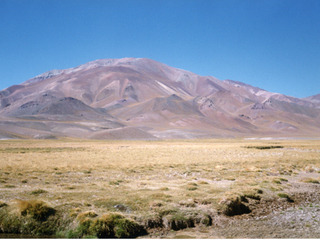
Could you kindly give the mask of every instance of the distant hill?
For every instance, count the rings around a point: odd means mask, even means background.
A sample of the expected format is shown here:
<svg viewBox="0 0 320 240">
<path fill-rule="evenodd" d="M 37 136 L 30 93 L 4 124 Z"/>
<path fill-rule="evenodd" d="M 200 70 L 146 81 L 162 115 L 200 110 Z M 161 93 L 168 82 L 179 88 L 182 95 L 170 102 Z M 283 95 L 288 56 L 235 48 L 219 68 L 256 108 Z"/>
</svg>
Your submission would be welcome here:
<svg viewBox="0 0 320 240">
<path fill-rule="evenodd" d="M 180 138 L 254 137 L 265 136 L 276 137 L 314 137 L 320 135 L 320 94 L 302 99 L 271 92 L 239 82 L 230 80 L 222 81 L 210 76 L 200 76 L 188 71 L 177 69 L 150 59 L 122 58 L 124 59 L 104 59 L 91 62 L 70 69 L 49 71 L 24 82 L 0 91 L 0 137 L 39 138 L 72 137 L 106 139 L 157 139 Z"/>
</svg>

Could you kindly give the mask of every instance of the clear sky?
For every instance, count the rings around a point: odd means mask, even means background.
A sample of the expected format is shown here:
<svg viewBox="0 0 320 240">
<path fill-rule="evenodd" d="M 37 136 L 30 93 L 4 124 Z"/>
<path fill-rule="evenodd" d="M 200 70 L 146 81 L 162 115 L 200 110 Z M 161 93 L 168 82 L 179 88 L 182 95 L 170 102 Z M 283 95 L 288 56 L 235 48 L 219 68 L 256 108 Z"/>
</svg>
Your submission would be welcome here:
<svg viewBox="0 0 320 240">
<path fill-rule="evenodd" d="M 320 0 L 315 0 L 0 0 L 0 89 L 23 82 L 48 70 L 71 68 L 96 59 L 134 57 L 150 58 L 178 68 L 187 70 L 203 76 L 210 75 L 222 80 L 227 79 L 236 80 L 271 91 L 297 97 L 305 97 L 320 93 Z"/>
</svg>

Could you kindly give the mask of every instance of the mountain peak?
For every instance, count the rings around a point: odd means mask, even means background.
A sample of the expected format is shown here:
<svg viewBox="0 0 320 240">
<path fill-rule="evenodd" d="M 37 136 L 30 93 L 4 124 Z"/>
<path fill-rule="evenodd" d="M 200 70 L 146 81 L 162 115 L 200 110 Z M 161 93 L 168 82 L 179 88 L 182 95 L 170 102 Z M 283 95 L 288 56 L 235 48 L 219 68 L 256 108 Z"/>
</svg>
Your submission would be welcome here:
<svg viewBox="0 0 320 240">
<path fill-rule="evenodd" d="M 41 134 L 48 135 L 86 138 L 120 136 L 125 139 L 127 134 L 138 134 L 137 139 L 145 137 L 164 138 L 193 138 L 265 136 L 307 136 L 320 134 L 320 104 L 317 96 L 304 100 L 270 92 L 241 82 L 230 80 L 221 81 L 213 77 L 204 77 L 188 71 L 175 68 L 154 60 L 145 58 L 122 58 L 120 59 L 100 59 L 83 64 L 73 68 L 58 70 L 52 70 L 39 75 L 19 85 L 10 87 L 0 92 L 0 135 L 8 134 L 14 136 L 30 137 Z M 278 121 L 290 127 L 279 127 Z"/>
<path fill-rule="evenodd" d="M 58 70 L 56 69 L 45 72 L 35 77 L 28 80 L 21 84 L 28 84 L 41 81 L 49 78 L 57 76 L 63 74 L 67 74 L 74 73 L 79 71 L 83 71 L 99 67 L 117 66 L 132 65 L 138 61 L 142 61 L 142 65 L 146 66 L 149 64 L 162 64 L 159 62 L 157 62 L 153 60 L 145 58 L 136 58 L 126 57 L 128 58 L 114 59 L 100 59 L 88 62 L 89 63 L 82 64 L 76 67 L 72 68 Z"/>
</svg>

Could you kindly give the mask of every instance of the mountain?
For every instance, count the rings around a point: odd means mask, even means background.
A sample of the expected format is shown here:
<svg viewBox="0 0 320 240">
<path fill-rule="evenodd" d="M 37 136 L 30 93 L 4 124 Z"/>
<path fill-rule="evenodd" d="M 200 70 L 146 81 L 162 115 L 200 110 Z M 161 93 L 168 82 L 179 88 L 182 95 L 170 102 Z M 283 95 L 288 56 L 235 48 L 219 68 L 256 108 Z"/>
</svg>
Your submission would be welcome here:
<svg viewBox="0 0 320 240">
<path fill-rule="evenodd" d="M 43 138 L 72 137 L 102 139 L 158 139 L 181 138 L 251 137 L 256 136 L 296 137 L 310 137 L 319 136 L 320 130 L 320 94 L 312 97 L 301 99 L 267 91 L 244 83 L 230 80 L 222 81 L 210 76 L 200 76 L 188 71 L 175 68 L 150 59 L 138 58 L 125 58 L 121 59 L 102 59 L 87 63 L 71 69 L 49 71 L 19 84 L 0 91 L 0 138 Z"/>
<path fill-rule="evenodd" d="M 320 94 L 318 94 L 316 95 L 305 98 L 303 98 L 307 101 L 314 103 L 317 108 L 320 108 Z"/>
</svg>

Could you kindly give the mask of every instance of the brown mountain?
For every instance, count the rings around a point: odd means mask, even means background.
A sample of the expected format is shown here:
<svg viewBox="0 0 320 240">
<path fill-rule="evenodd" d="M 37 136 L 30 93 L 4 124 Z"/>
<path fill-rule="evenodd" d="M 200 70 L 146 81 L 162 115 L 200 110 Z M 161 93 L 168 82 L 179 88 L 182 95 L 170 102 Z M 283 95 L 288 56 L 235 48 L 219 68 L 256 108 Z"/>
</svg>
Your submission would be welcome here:
<svg viewBox="0 0 320 240">
<path fill-rule="evenodd" d="M 48 71 L 19 85 L 15 85 L 0 91 L 0 137 L 45 138 L 51 138 L 65 136 L 72 137 L 106 139 L 146 139 L 189 138 L 236 137 L 256 137 L 260 136 L 293 137 L 310 137 L 319 136 L 320 130 L 320 99 L 319 95 L 301 99 L 270 92 L 243 83 L 230 80 L 221 81 L 213 77 L 205 77 L 183 70 L 177 69 L 149 59 L 124 58 L 99 60 L 87 63 L 71 69 Z"/>
</svg>

